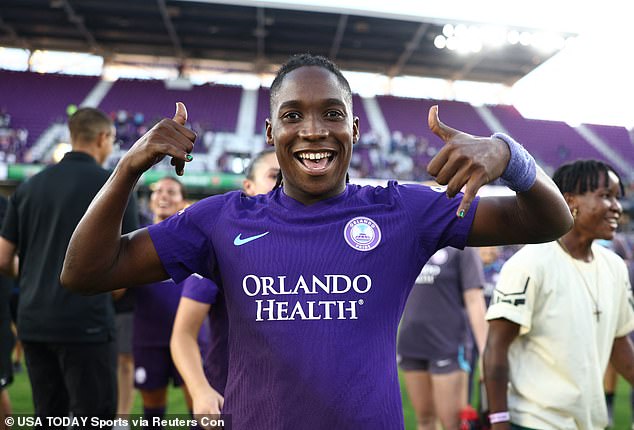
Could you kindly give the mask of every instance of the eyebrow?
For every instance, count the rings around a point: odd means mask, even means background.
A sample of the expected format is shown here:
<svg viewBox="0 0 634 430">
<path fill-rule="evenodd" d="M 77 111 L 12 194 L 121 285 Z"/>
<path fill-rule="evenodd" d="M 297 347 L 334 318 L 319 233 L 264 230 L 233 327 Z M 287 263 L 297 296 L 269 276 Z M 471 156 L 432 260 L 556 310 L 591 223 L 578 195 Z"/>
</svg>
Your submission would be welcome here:
<svg viewBox="0 0 634 430">
<path fill-rule="evenodd" d="M 345 102 L 341 99 L 335 98 L 328 98 L 320 101 L 321 105 L 333 105 L 346 106 Z M 291 100 L 281 103 L 278 108 L 278 111 L 286 108 L 299 106 L 303 104 L 303 101 L 299 100 Z"/>
</svg>

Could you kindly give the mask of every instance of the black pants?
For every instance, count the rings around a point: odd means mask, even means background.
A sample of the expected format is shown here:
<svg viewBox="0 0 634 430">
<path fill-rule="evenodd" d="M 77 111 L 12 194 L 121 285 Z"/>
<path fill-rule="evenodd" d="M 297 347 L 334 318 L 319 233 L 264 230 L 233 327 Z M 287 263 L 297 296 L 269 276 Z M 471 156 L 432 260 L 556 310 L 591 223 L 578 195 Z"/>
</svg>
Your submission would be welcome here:
<svg viewBox="0 0 634 430">
<path fill-rule="evenodd" d="M 93 417 L 108 420 L 115 418 L 117 403 L 116 354 L 116 344 L 112 341 L 101 343 L 51 343 L 23 341 L 25 358 L 31 385 L 36 417 L 66 417 L 71 414 L 75 417 L 88 417 L 88 425 Z"/>
</svg>

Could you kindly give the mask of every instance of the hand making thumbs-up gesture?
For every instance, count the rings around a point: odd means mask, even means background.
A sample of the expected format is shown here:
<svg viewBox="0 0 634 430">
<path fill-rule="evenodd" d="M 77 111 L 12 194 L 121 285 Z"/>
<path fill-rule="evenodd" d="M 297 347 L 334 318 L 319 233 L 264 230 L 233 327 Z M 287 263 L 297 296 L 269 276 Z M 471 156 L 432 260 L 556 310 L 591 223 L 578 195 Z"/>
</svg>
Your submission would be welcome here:
<svg viewBox="0 0 634 430">
<path fill-rule="evenodd" d="M 454 129 L 441 122 L 438 116 L 438 106 L 432 106 L 429 111 L 428 120 L 429 128 L 446 143 L 429 163 L 427 169 L 429 174 L 436 178 L 437 182 L 442 185 L 447 185 L 447 196 L 453 197 L 464 188 L 464 195 L 457 212 L 460 217 L 466 214 L 480 187 L 491 182 L 501 176 L 509 162 L 510 152 L 508 145 L 503 141 L 497 138 L 479 137 Z"/>
<path fill-rule="evenodd" d="M 159 122 L 141 137 L 130 149 L 121 160 L 131 171 L 140 174 L 147 170 L 167 156 L 172 158 L 171 163 L 175 168 L 177 175 L 183 175 L 185 163 L 192 160 L 191 152 L 197 135 L 191 130 L 185 127 L 187 120 L 187 110 L 183 103 L 177 101 L 175 116 L 171 119 L 164 119 Z"/>
</svg>

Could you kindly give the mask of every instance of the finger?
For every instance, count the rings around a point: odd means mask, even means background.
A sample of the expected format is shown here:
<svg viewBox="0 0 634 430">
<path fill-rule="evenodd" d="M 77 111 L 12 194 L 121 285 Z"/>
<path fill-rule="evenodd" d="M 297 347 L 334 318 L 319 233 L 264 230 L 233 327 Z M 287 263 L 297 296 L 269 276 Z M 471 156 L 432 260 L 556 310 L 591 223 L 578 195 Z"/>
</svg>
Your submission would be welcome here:
<svg viewBox="0 0 634 430">
<path fill-rule="evenodd" d="M 176 111 L 173 120 L 183 126 L 186 124 L 188 116 L 187 110 L 185 106 L 182 102 L 177 102 L 176 105 Z"/>
<path fill-rule="evenodd" d="M 457 210 L 456 215 L 461 218 L 464 218 L 468 212 L 473 201 L 476 196 L 478 190 L 485 182 L 481 176 L 482 175 L 475 175 L 471 176 L 465 187 L 464 194 L 460 204 Z"/>
<path fill-rule="evenodd" d="M 446 125 L 440 121 L 438 114 L 438 107 L 439 106 L 435 105 L 430 108 L 428 115 L 428 125 L 431 131 L 439 137 L 446 143 L 455 135 L 460 132 Z"/>
<path fill-rule="evenodd" d="M 184 173 L 184 169 L 185 163 L 193 160 L 193 157 L 179 147 L 173 144 L 173 142 L 164 142 L 158 143 L 157 141 L 155 149 L 163 158 L 163 156 L 171 156 L 170 164 L 175 167 L 176 174 L 181 177 Z"/>
<path fill-rule="evenodd" d="M 452 172 L 450 176 L 446 176 L 444 170 L 439 177 L 445 178 L 445 184 L 447 185 L 446 192 L 447 196 L 451 198 L 455 197 L 470 180 L 471 175 L 468 166 L 464 165 L 462 168 L 456 169 Z"/>
<path fill-rule="evenodd" d="M 447 147 L 443 147 L 432 159 L 428 164 L 427 168 L 427 172 L 433 177 L 437 177 L 443 167 L 447 162 L 449 158 L 449 153 Z"/>
<path fill-rule="evenodd" d="M 185 161 L 182 160 L 177 158 L 172 158 L 171 163 L 174 165 L 176 174 L 179 176 L 183 176 L 184 173 Z M 191 157 L 189 154 L 187 155 Z"/>
<path fill-rule="evenodd" d="M 194 132 L 189 129 L 179 125 L 176 127 L 166 126 L 162 131 L 164 139 L 171 141 L 176 145 L 181 146 L 186 153 L 190 153 L 193 149 L 196 136 Z"/>
<path fill-rule="evenodd" d="M 461 185 L 465 183 L 467 179 L 462 178 L 468 178 L 468 175 L 466 169 L 468 165 L 457 160 L 454 158 L 450 158 L 440 169 L 437 174 L 435 178 L 438 183 L 442 185 L 456 184 L 456 180 L 462 180 Z M 449 197 L 453 197 L 454 193 Z"/>
</svg>

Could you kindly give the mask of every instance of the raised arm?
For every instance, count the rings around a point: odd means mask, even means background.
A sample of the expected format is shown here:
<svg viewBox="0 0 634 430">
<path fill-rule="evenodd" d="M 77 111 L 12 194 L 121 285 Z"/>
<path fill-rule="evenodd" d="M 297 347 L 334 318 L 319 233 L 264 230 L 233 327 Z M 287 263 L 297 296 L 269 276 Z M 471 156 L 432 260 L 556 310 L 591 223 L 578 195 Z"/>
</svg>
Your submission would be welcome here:
<svg viewBox="0 0 634 430">
<path fill-rule="evenodd" d="M 163 119 L 136 142 L 119 162 L 109 179 L 96 196 L 72 235 L 67 251 L 60 279 L 63 286 L 71 290 L 83 293 L 97 293 L 162 280 L 168 277 L 160 261 L 147 229 L 141 229 L 124 236 L 121 235 L 121 224 L 128 199 L 142 173 L 161 160 L 167 155 L 172 157 L 172 162 L 178 175 L 182 175 L 186 161 L 191 161 L 191 153 L 196 135 L 184 126 L 187 120 L 187 112 L 183 103 L 177 103 L 176 113 L 173 119 Z"/>
<path fill-rule="evenodd" d="M 544 242 L 556 239 L 566 233 L 572 226 L 573 220 L 566 202 L 556 186 L 540 167 L 535 165 L 534 170 L 528 168 L 534 162 L 524 149 L 498 137 L 476 137 L 447 126 L 439 120 L 437 106 L 430 108 L 428 121 L 430 129 L 444 141 L 445 145 L 431 161 L 428 167 L 429 172 L 440 185 L 447 185 L 447 196 L 453 197 L 464 188 L 464 196 L 457 212 L 457 216 L 465 216 L 478 190 L 483 186 L 501 177 L 510 183 L 516 183 L 519 189 L 514 196 L 483 197 L 478 205 L 468 242 L 468 246 L 478 246 Z M 512 161 L 512 169 L 506 169 Z"/>
</svg>

